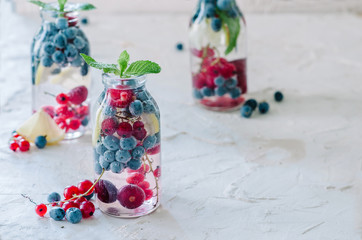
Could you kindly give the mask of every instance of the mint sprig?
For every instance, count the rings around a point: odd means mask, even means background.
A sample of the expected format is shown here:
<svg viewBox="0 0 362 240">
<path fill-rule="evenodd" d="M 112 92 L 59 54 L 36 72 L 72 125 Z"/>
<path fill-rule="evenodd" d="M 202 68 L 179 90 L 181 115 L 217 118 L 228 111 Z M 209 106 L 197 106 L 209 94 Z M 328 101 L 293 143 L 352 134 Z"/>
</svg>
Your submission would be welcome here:
<svg viewBox="0 0 362 240">
<path fill-rule="evenodd" d="M 232 18 L 228 16 L 225 12 L 221 11 L 217 11 L 217 13 L 221 19 L 224 25 L 223 27 L 227 35 L 228 34 L 229 35 L 229 39 L 227 48 L 225 51 L 225 55 L 229 54 L 236 46 L 237 45 L 237 41 L 240 31 L 240 20 L 238 17 Z"/>
<path fill-rule="evenodd" d="M 115 64 L 109 64 L 101 63 L 96 61 L 91 57 L 84 54 L 80 54 L 85 61 L 88 65 L 97 69 L 103 70 L 104 73 L 112 73 L 121 77 L 126 78 L 135 76 L 139 76 L 149 74 L 155 74 L 161 72 L 161 67 L 157 63 L 147 60 L 142 60 L 134 62 L 128 65 L 130 57 L 127 51 L 123 51 L 120 55 L 118 59 L 118 66 Z"/>
<path fill-rule="evenodd" d="M 63 13 L 64 13 L 65 8 L 67 1 L 68 0 L 58 0 L 59 9 L 56 8 L 51 5 L 51 4 L 36 0 L 29 0 L 29 2 L 34 4 L 40 7 L 45 10 L 49 10 L 58 12 Z M 76 7 L 71 11 L 86 11 L 95 9 L 95 6 L 91 4 L 87 3 L 83 3 L 81 4 L 77 4 Z"/>
</svg>

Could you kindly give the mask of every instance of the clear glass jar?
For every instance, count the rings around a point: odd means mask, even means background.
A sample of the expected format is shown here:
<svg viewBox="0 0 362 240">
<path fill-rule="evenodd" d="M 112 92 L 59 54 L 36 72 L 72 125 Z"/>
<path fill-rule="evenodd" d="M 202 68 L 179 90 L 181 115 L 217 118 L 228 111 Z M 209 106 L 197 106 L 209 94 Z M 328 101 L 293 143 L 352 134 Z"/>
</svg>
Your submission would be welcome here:
<svg viewBox="0 0 362 240">
<path fill-rule="evenodd" d="M 235 0 L 199 0 L 196 11 L 190 23 L 189 32 L 189 37 L 191 53 L 191 67 L 193 87 L 193 95 L 197 103 L 208 109 L 218 111 L 225 111 L 237 109 L 243 103 L 245 99 L 243 95 L 247 92 L 247 79 L 246 64 L 247 50 L 246 27 L 245 20 L 236 3 Z"/>
<path fill-rule="evenodd" d="M 97 179 L 102 174 L 101 178 L 96 185 L 96 200 L 100 210 L 107 214 L 117 217 L 127 218 L 143 216 L 155 210 L 160 205 L 160 190 L 161 186 L 160 179 L 161 174 L 160 131 L 160 115 L 158 106 L 145 87 L 146 76 L 124 79 L 110 74 L 103 74 L 103 82 L 105 89 L 105 95 L 96 113 L 95 124 L 92 141 L 94 150 L 95 170 Z"/>
<path fill-rule="evenodd" d="M 89 121 L 89 106 L 90 100 L 88 96 L 88 90 L 91 83 L 91 79 L 88 66 L 84 61 L 79 54 L 82 53 L 89 55 L 89 41 L 79 26 L 78 12 L 72 11 L 78 5 L 72 4 L 66 4 L 65 13 L 41 9 L 42 24 L 38 32 L 34 37 L 31 48 L 32 72 L 32 108 L 34 112 L 42 108 L 47 112 L 66 133 L 65 139 L 72 139 L 80 136 L 84 133 Z M 52 6 L 57 7 L 56 3 Z"/>
</svg>

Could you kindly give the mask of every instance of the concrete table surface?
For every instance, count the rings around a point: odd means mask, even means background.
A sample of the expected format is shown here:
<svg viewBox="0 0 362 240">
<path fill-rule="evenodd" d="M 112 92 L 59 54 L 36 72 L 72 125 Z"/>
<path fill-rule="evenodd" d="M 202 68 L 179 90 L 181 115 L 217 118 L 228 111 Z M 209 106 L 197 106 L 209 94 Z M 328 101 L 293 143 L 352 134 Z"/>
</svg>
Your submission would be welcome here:
<svg viewBox="0 0 362 240">
<path fill-rule="evenodd" d="M 40 151 L 33 147 L 28 153 L 12 153 L 7 144 L 11 131 L 21 124 L 30 114 L 31 87 L 29 50 L 32 37 L 41 22 L 38 16 L 23 16 L 12 14 L 6 1 L 1 10 L 0 34 L 0 95 L 1 103 L 0 126 L 0 239 L 40 239 L 49 240 L 66 239 L 195 240 L 256 239 L 260 240 L 321 239 L 360 239 L 362 234 L 362 180 L 361 176 L 362 112 L 362 17 L 354 14 L 305 14 L 247 15 L 249 39 L 248 78 L 250 92 L 247 96 L 271 102 L 270 113 L 263 116 L 256 114 L 250 119 L 241 118 L 238 112 L 219 113 L 202 110 L 192 102 L 188 51 L 178 52 L 174 49 L 177 41 L 187 42 L 188 15 L 184 14 L 110 14 L 89 13 L 91 23 L 83 28 L 90 39 L 93 57 L 104 62 L 115 62 L 121 50 L 128 49 L 133 59 L 148 58 L 160 63 L 163 68 L 161 75 L 149 77 L 148 87 L 160 106 L 162 118 L 162 145 L 163 167 L 161 207 L 151 215 L 134 219 L 118 219 L 103 215 L 98 209 L 94 217 L 74 226 L 66 221 L 56 222 L 48 218 L 39 218 L 34 211 L 34 206 L 19 195 L 24 192 L 38 202 L 45 201 L 47 194 L 53 191 L 62 192 L 65 186 L 75 184 L 80 180 L 93 177 L 91 138 L 89 133 L 77 140 L 63 142 Z M 92 92 L 94 99 L 101 90 L 100 71 L 92 70 L 92 77 L 95 83 Z M 271 99 L 276 88 L 282 90 L 285 95 L 284 103 L 276 103 Z"/>
</svg>

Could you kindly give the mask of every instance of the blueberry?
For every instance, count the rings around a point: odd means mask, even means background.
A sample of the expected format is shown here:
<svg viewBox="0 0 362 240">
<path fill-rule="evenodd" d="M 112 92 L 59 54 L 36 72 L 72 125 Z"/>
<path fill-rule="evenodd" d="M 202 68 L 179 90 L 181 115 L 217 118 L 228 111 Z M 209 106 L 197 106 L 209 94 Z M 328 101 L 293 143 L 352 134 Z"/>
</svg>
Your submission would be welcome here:
<svg viewBox="0 0 362 240">
<path fill-rule="evenodd" d="M 127 161 L 127 166 L 132 170 L 137 170 L 141 167 L 142 163 L 142 161 L 140 160 L 133 159 L 131 160 L 128 162 Z"/>
<path fill-rule="evenodd" d="M 226 88 L 231 89 L 235 87 L 236 87 L 237 83 L 237 82 L 236 78 L 231 78 L 227 80 L 226 80 L 225 84 Z"/>
<path fill-rule="evenodd" d="M 118 150 L 119 148 L 119 142 L 120 142 L 118 138 L 114 136 L 106 136 L 104 139 L 103 143 L 105 147 L 109 150 Z"/>
<path fill-rule="evenodd" d="M 55 47 L 59 48 L 60 49 L 66 48 L 65 47 L 67 43 L 67 40 L 64 34 L 60 33 L 59 33 L 57 34 L 56 34 L 53 40 Z"/>
<path fill-rule="evenodd" d="M 97 174 L 101 174 L 103 170 L 102 166 L 98 163 L 100 162 L 96 162 L 94 167 L 96 175 Z"/>
<path fill-rule="evenodd" d="M 202 95 L 208 97 L 213 96 L 214 94 L 214 93 L 212 89 L 207 87 L 203 87 L 201 90 Z"/>
<path fill-rule="evenodd" d="M 180 51 L 184 50 L 182 49 L 184 48 L 182 43 L 177 43 L 176 45 L 176 49 Z"/>
<path fill-rule="evenodd" d="M 63 30 L 67 28 L 68 26 L 68 20 L 65 18 L 61 17 L 57 19 L 56 22 L 56 27 L 61 30 Z"/>
<path fill-rule="evenodd" d="M 225 11 L 230 9 L 231 7 L 232 1 L 230 0 L 217 0 L 217 6 L 220 10 Z"/>
<path fill-rule="evenodd" d="M 64 216 L 65 216 L 65 212 L 63 208 L 59 207 L 55 207 L 51 209 L 49 213 L 50 217 L 56 221 L 59 221 L 63 220 Z"/>
<path fill-rule="evenodd" d="M 44 148 L 46 146 L 47 142 L 46 137 L 44 136 L 40 136 L 36 137 L 35 141 L 35 145 L 40 149 Z"/>
<path fill-rule="evenodd" d="M 85 17 L 84 16 L 81 20 L 81 23 L 85 25 L 89 24 L 88 23 L 88 19 Z"/>
<path fill-rule="evenodd" d="M 217 87 L 215 90 L 215 94 L 218 96 L 222 96 L 226 94 L 227 93 L 227 89 L 223 86 L 219 86 L 221 87 Z"/>
<path fill-rule="evenodd" d="M 142 157 L 145 153 L 145 148 L 141 146 L 137 146 L 132 152 L 132 155 L 133 159 L 141 159 Z"/>
<path fill-rule="evenodd" d="M 122 163 L 115 161 L 110 164 L 110 168 L 113 173 L 119 173 L 123 170 L 124 166 L 123 167 Z"/>
<path fill-rule="evenodd" d="M 103 155 L 106 150 L 107 152 L 107 148 L 101 143 L 97 143 L 96 150 L 97 153 L 101 155 Z"/>
<path fill-rule="evenodd" d="M 74 38 L 73 43 L 74 44 L 76 48 L 81 49 L 85 47 L 86 43 L 84 39 L 82 37 L 78 36 Z"/>
<path fill-rule="evenodd" d="M 104 89 L 99 96 L 97 100 L 97 103 L 100 104 L 102 103 L 106 95 L 106 89 Z"/>
<path fill-rule="evenodd" d="M 220 18 L 216 18 L 214 16 L 211 20 L 211 29 L 212 27 L 213 31 L 218 32 L 220 31 L 222 26 L 222 22 Z"/>
<path fill-rule="evenodd" d="M 246 118 L 249 118 L 252 114 L 253 110 L 252 109 L 249 105 L 244 105 L 241 109 L 240 111 L 242 116 Z"/>
<path fill-rule="evenodd" d="M 83 60 L 79 55 L 77 56 L 70 62 L 73 67 L 80 67 L 82 65 L 83 61 Z"/>
<path fill-rule="evenodd" d="M 145 100 L 147 101 L 143 102 L 143 106 L 145 114 L 146 113 L 154 113 L 156 110 L 154 105 L 152 101 L 150 100 Z"/>
<path fill-rule="evenodd" d="M 229 16 L 229 17 L 233 18 L 237 17 L 239 13 L 238 12 L 236 9 L 232 8 L 231 9 L 227 11 L 227 13 Z"/>
<path fill-rule="evenodd" d="M 89 118 L 87 117 L 86 117 L 81 121 L 81 125 L 83 126 L 87 126 L 89 122 Z"/>
<path fill-rule="evenodd" d="M 251 107 L 253 111 L 255 110 L 258 104 L 256 100 L 254 99 L 250 99 L 248 100 L 243 104 L 246 105 L 247 105 Z"/>
<path fill-rule="evenodd" d="M 138 100 L 143 101 L 149 100 L 149 96 L 148 98 L 146 91 L 143 91 L 138 93 L 137 92 L 136 96 Z"/>
<path fill-rule="evenodd" d="M 223 86 L 225 83 L 225 79 L 221 76 L 220 76 L 214 79 L 214 81 L 215 85 L 218 86 Z"/>
<path fill-rule="evenodd" d="M 278 92 L 275 92 L 274 97 L 275 101 L 280 102 L 282 101 L 284 97 L 283 95 L 280 91 L 276 91 Z"/>
<path fill-rule="evenodd" d="M 110 170 L 110 162 L 106 161 L 106 159 L 102 156 L 99 157 L 99 162 L 100 166 L 106 170 L 106 171 Z"/>
<path fill-rule="evenodd" d="M 66 47 L 65 51 L 64 52 L 65 56 L 68 58 L 74 58 L 78 56 L 78 51 L 74 45 L 72 44 L 68 44 Z"/>
<path fill-rule="evenodd" d="M 235 99 L 241 96 L 241 90 L 238 86 L 237 88 L 232 88 L 234 89 L 229 90 L 230 95 L 232 99 Z"/>
<path fill-rule="evenodd" d="M 216 12 L 215 10 L 215 6 L 211 3 L 206 3 L 205 6 L 206 17 L 209 18 L 214 17 Z"/>
<path fill-rule="evenodd" d="M 152 135 L 154 136 L 148 136 L 144 139 L 143 144 L 144 148 L 148 150 L 149 149 L 151 149 L 155 145 L 157 140 L 156 136 Z"/>
<path fill-rule="evenodd" d="M 201 91 L 195 88 L 193 91 L 193 94 L 196 99 L 202 99 L 203 97 L 203 96 L 201 92 Z"/>
<path fill-rule="evenodd" d="M 84 54 L 89 55 L 89 49 L 90 51 L 88 42 L 85 42 L 85 46 L 81 49 L 80 48 L 79 52 Z"/>
<path fill-rule="evenodd" d="M 47 199 L 49 203 L 57 202 L 61 200 L 61 198 L 60 194 L 56 192 L 51 192 L 53 193 L 49 194 Z"/>
<path fill-rule="evenodd" d="M 61 63 L 65 61 L 65 57 L 64 53 L 60 51 L 56 51 L 52 56 L 52 60 L 56 63 Z"/>
<path fill-rule="evenodd" d="M 158 131 L 155 135 L 156 139 L 156 143 L 160 143 L 161 139 L 160 131 L 159 133 Z"/>
<path fill-rule="evenodd" d="M 268 112 L 269 108 L 269 104 L 266 102 L 261 102 L 259 105 L 259 112 L 262 114 L 264 114 Z"/>
<path fill-rule="evenodd" d="M 88 73 L 88 64 L 83 64 L 82 68 L 81 69 L 81 74 L 82 76 L 86 76 Z"/>
<path fill-rule="evenodd" d="M 51 74 L 53 75 L 57 75 L 58 74 L 61 72 L 61 68 L 54 68 L 56 69 L 52 70 Z"/>
<path fill-rule="evenodd" d="M 95 162 L 98 162 L 99 160 L 100 153 L 99 155 L 94 147 L 93 151 L 93 154 Z"/>
<path fill-rule="evenodd" d="M 133 137 L 126 138 L 122 138 L 120 141 L 120 147 L 124 150 L 131 150 L 135 148 L 137 144 L 137 140 L 132 136 Z"/>
<path fill-rule="evenodd" d="M 57 28 L 55 23 L 53 22 L 47 22 L 46 25 L 45 30 L 46 28 L 47 33 L 51 34 L 51 35 L 56 33 L 57 32 Z"/>
<path fill-rule="evenodd" d="M 116 114 L 117 110 L 111 106 L 107 105 L 103 110 L 103 113 L 104 115 L 112 117 Z"/>
<path fill-rule="evenodd" d="M 111 162 L 115 161 L 115 152 L 110 150 L 107 150 L 104 154 L 103 156 L 105 160 L 106 161 L 111 163 Z"/>
<path fill-rule="evenodd" d="M 45 42 L 43 46 L 43 49 L 46 54 L 51 55 L 55 52 L 55 47 L 53 43 L 51 42 Z"/>
<path fill-rule="evenodd" d="M 67 220 L 72 223 L 75 224 L 80 222 L 82 218 L 82 214 L 80 210 L 80 209 L 73 207 L 67 210 L 65 215 Z"/>
<path fill-rule="evenodd" d="M 41 59 L 41 62 L 44 67 L 51 67 L 53 63 L 53 61 L 51 57 L 47 56 L 43 56 Z"/>
<path fill-rule="evenodd" d="M 127 163 L 128 161 L 132 159 L 132 157 L 129 151 L 127 150 L 118 150 L 115 155 L 116 162 L 117 161 L 123 163 Z"/>
<path fill-rule="evenodd" d="M 143 111 L 143 105 L 141 101 L 137 100 L 134 101 L 130 104 L 129 109 L 130 113 L 134 116 L 138 116 L 142 115 Z"/>
<path fill-rule="evenodd" d="M 66 38 L 71 40 L 72 39 L 73 39 L 77 36 L 78 30 L 76 27 L 71 27 L 69 28 L 64 31 L 64 36 L 65 34 Z"/>
</svg>

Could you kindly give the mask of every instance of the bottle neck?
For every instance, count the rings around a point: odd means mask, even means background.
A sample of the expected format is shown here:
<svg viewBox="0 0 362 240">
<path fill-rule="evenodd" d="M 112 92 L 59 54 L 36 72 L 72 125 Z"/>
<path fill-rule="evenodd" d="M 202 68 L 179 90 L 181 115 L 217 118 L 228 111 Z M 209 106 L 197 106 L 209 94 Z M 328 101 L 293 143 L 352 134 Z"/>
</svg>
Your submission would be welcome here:
<svg viewBox="0 0 362 240">
<path fill-rule="evenodd" d="M 64 12 L 52 11 L 54 10 L 48 10 L 42 9 L 40 14 L 42 19 L 43 23 L 48 22 L 57 22 L 55 21 L 59 18 L 65 17 L 68 21 L 68 25 L 69 27 L 78 26 L 79 22 L 79 13 L 80 12 L 71 10 L 76 8 L 76 5 L 72 4 L 67 4 Z M 57 6 L 54 2 L 53 5 L 52 3 L 53 7 L 58 8 L 58 4 Z"/>
<path fill-rule="evenodd" d="M 105 72 L 102 76 L 104 87 L 106 89 L 113 89 L 128 90 L 132 90 L 143 89 L 145 88 L 146 80 L 146 76 L 141 76 L 130 78 L 121 78 L 117 76 L 110 74 L 105 74 Z"/>
<path fill-rule="evenodd" d="M 198 18 L 198 20 L 202 20 L 204 18 L 219 18 L 221 13 L 222 13 L 226 16 L 232 18 L 238 17 L 242 17 L 242 15 L 235 0 L 226 0 L 222 1 L 212 0 L 199 0 L 197 6 L 196 11 L 193 17 L 192 22 L 195 22 Z"/>
</svg>

